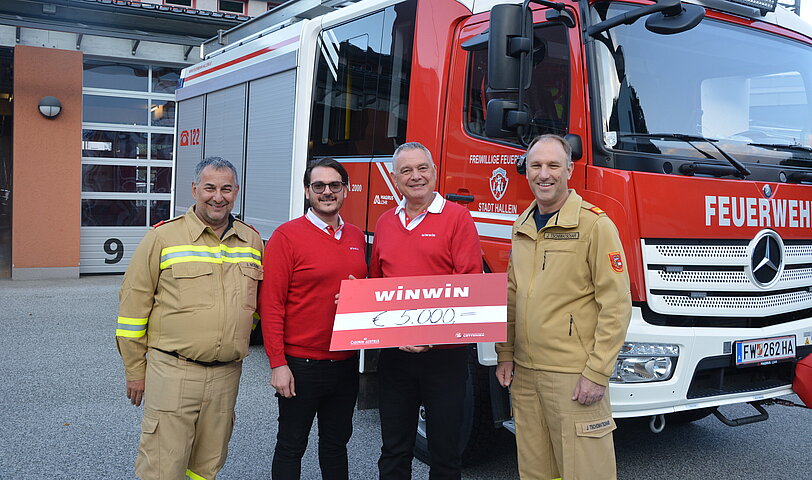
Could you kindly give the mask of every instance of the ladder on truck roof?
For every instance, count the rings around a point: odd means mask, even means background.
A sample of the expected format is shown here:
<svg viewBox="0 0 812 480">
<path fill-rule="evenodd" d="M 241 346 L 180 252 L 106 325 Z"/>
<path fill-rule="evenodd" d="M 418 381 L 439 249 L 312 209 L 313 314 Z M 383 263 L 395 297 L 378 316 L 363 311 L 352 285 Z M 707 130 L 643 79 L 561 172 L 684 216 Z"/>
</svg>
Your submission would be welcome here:
<svg viewBox="0 0 812 480">
<path fill-rule="evenodd" d="M 280 26 L 304 19 L 311 19 L 355 3 L 360 0 L 288 0 L 282 4 L 246 22 L 227 30 L 220 30 L 217 36 L 203 42 L 201 46 L 201 54 L 203 58 L 216 51 L 226 46 L 237 43 L 274 26 Z"/>
</svg>

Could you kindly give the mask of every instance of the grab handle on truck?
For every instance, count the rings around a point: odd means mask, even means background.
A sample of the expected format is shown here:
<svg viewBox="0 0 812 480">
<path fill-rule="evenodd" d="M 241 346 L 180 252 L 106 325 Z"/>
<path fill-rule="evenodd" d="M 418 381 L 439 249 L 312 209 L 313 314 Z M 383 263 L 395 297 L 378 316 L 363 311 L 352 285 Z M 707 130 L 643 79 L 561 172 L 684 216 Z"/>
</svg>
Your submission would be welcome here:
<svg viewBox="0 0 812 480">
<path fill-rule="evenodd" d="M 760 413 L 757 415 L 743 417 L 736 419 L 729 419 L 717 409 L 712 412 L 720 421 L 727 425 L 732 427 L 745 425 L 767 420 L 770 417 L 768 413 L 761 404 L 759 401 L 747 402 Z"/>
<path fill-rule="evenodd" d="M 445 198 L 450 201 L 457 202 L 470 203 L 474 201 L 475 197 L 472 195 L 464 195 L 451 193 L 447 193 Z"/>
</svg>

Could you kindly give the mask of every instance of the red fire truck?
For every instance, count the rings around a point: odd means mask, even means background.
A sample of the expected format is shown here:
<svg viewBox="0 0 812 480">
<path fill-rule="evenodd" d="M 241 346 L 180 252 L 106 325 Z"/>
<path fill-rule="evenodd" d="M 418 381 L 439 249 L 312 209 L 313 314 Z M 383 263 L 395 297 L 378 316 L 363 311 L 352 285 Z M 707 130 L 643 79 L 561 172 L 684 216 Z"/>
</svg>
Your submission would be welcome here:
<svg viewBox="0 0 812 480">
<path fill-rule="evenodd" d="M 509 255 L 511 224 L 533 198 L 519 168 L 525 142 L 540 133 L 565 134 L 574 148 L 575 166 L 570 186 L 607 212 L 619 228 L 628 261 L 634 305 L 630 328 L 610 382 L 615 417 L 650 417 L 652 430 L 661 430 L 667 421 L 692 421 L 713 413 L 731 426 L 766 419 L 762 401 L 791 393 L 795 362 L 812 351 L 812 27 L 770 0 L 536 1 L 523 5 L 477 0 L 366 0 L 314 16 L 302 11 L 283 16 L 275 10 L 205 43 L 205 59 L 183 71 L 177 113 L 174 213 L 180 214 L 193 203 L 189 190 L 195 164 L 205 156 L 220 155 L 238 166 L 242 188 L 235 212 L 268 238 L 276 226 L 303 213 L 305 207 L 302 177 L 308 159 L 332 155 L 350 171 L 350 193 L 342 216 L 366 231 L 371 244 L 377 217 L 400 199 L 392 179 L 391 153 L 404 141 L 420 141 L 432 151 L 438 168 L 438 190 L 447 198 L 468 207 L 481 237 L 485 270 L 505 271 Z M 478 344 L 471 370 L 466 432 L 471 446 L 499 426 L 511 427 L 508 394 L 493 381 L 494 345 Z M 747 402 L 760 412 L 732 420 L 717 410 L 720 406 Z M 368 352 L 361 367 L 369 371 L 375 362 Z"/>
</svg>

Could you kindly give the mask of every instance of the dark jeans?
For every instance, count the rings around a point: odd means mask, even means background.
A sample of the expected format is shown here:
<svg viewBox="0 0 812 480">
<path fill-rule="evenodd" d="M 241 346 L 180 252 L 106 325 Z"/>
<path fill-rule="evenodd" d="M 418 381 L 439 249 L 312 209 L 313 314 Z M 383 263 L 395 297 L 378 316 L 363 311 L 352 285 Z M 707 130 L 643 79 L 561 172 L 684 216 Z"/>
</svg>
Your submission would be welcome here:
<svg viewBox="0 0 812 480">
<path fill-rule="evenodd" d="M 467 378 L 467 364 L 470 347 L 434 349 L 418 354 L 392 349 L 382 350 L 378 365 L 379 393 L 379 410 L 383 444 L 378 464 L 380 478 L 384 480 L 397 479 L 410 479 L 420 403 L 425 406 L 427 421 L 426 431 L 431 461 L 429 479 L 461 479 L 461 460 L 460 437 L 463 420 L 463 409 Z"/>
<path fill-rule="evenodd" d="M 288 365 L 294 377 L 296 396 L 288 399 L 277 395 L 279 408 L 278 431 L 272 466 L 272 478 L 279 480 L 299 479 L 301 472 L 301 459 L 307 447 L 309 433 L 315 416 L 318 415 L 318 453 L 322 478 L 326 480 L 348 480 L 347 444 L 352 434 L 352 418 L 358 391 L 358 362 L 357 357 L 342 361 L 308 360 L 287 356 Z"/>
</svg>

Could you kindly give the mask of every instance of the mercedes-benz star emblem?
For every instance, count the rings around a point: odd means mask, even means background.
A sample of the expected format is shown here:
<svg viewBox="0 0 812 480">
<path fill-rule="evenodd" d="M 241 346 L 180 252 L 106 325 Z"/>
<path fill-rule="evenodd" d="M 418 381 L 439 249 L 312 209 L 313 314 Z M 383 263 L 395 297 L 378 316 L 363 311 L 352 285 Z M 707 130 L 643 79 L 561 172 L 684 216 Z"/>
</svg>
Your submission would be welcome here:
<svg viewBox="0 0 812 480">
<path fill-rule="evenodd" d="M 772 189 L 769 184 L 765 184 L 762 189 L 762 192 L 765 198 L 770 198 L 772 195 Z"/>
<path fill-rule="evenodd" d="M 745 270 L 750 281 L 757 286 L 761 288 L 768 288 L 775 284 L 779 279 L 784 267 L 784 245 L 780 236 L 773 230 L 766 229 L 759 232 L 753 239 L 748 246 L 748 254 L 749 262 L 748 266 Z"/>
</svg>

